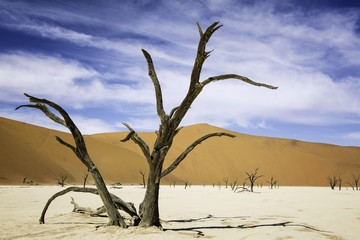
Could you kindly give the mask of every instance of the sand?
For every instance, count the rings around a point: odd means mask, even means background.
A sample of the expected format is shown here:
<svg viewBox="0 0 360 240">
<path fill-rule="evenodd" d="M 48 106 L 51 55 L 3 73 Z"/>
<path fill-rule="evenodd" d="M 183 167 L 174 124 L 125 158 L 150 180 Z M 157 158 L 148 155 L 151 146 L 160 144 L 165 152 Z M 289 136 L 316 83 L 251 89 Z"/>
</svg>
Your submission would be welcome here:
<svg viewBox="0 0 360 240">
<path fill-rule="evenodd" d="M 174 181 L 182 185 L 186 179 L 192 183 L 200 185 L 225 184 L 223 179 L 228 178 L 230 183 L 237 179 L 241 186 L 246 177 L 245 172 L 260 168 L 258 173 L 264 176 L 258 181 L 265 186 L 272 176 L 283 186 L 327 186 L 327 176 L 342 176 L 344 186 L 351 180 L 352 174 L 360 174 L 360 147 L 347 147 L 318 143 L 312 143 L 289 139 L 284 139 L 254 136 L 233 132 L 206 124 L 198 124 L 191 126 L 184 127 L 175 138 L 173 145 L 165 161 L 164 168 L 168 166 L 192 143 L 197 139 L 206 134 L 216 132 L 228 132 L 234 134 L 237 138 L 219 137 L 211 138 L 194 149 L 180 165 L 177 169 L 161 180 L 164 185 Z M 0 185 L 20 185 L 25 177 L 37 183 L 54 185 L 61 174 L 68 174 L 67 183 L 81 184 L 86 170 L 71 150 L 61 145 L 55 140 L 55 136 L 59 136 L 66 141 L 73 142 L 72 138 L 69 134 L 24 123 L 0 117 Z M 147 171 L 146 161 L 137 145 L 130 141 L 125 143 L 120 142 L 129 132 L 99 134 L 84 136 L 91 157 L 99 169 L 107 184 L 118 182 L 125 184 L 138 184 L 142 181 L 139 170 Z M 139 135 L 151 146 L 156 136 L 154 132 L 140 132 Z M 89 178 L 90 184 L 93 179 Z"/>
<path fill-rule="evenodd" d="M 160 192 L 160 216 L 165 231 L 161 231 L 155 228 L 144 229 L 132 227 L 125 229 L 101 226 L 107 222 L 107 218 L 95 217 L 72 212 L 71 197 L 80 205 L 95 208 L 101 205 L 99 197 L 91 194 L 77 193 L 69 193 L 56 199 L 50 207 L 45 218 L 46 224 L 41 226 L 38 222 L 43 206 L 51 195 L 63 189 L 59 186 L 0 186 L 0 239 L 137 239 L 178 240 L 199 238 L 203 239 L 350 239 L 357 239 L 360 235 L 360 224 L 359 192 L 344 188 L 340 191 L 322 187 L 280 187 L 279 189 L 255 188 L 255 193 L 244 192 L 240 193 L 233 193 L 230 189 L 207 186 L 194 186 L 186 189 L 182 186 L 171 187 L 162 185 Z M 145 190 L 139 186 L 125 186 L 121 189 L 110 189 L 110 191 L 126 201 L 134 202 L 137 207 L 143 197 Z M 125 213 L 121 214 L 126 217 Z"/>
</svg>

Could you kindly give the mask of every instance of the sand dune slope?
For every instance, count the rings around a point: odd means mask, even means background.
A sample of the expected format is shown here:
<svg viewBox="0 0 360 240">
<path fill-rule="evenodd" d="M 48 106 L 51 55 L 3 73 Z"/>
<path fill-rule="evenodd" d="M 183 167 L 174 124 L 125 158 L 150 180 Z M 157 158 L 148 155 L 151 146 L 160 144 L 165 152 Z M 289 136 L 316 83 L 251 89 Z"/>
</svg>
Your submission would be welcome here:
<svg viewBox="0 0 360 240">
<path fill-rule="evenodd" d="M 163 183 L 175 182 L 180 185 L 187 179 L 194 184 L 224 184 L 223 178 L 229 178 L 229 182 L 237 180 L 240 185 L 245 181 L 245 171 L 250 171 L 258 167 L 260 174 L 264 175 L 258 182 L 265 185 L 272 175 L 279 180 L 280 185 L 327 186 L 326 178 L 330 175 L 342 176 L 344 184 L 349 181 L 352 174 L 358 174 L 360 170 L 360 147 L 345 147 L 327 144 L 303 142 L 295 140 L 253 136 L 230 131 L 205 124 L 184 127 L 176 137 L 173 146 L 165 162 L 165 169 L 189 145 L 203 135 L 214 132 L 229 132 L 237 136 L 233 139 L 226 137 L 216 137 L 208 140 L 200 145 L 192 152 L 188 156 L 176 170 L 163 179 Z M 55 136 L 59 136 L 68 142 L 72 142 L 70 134 L 31 125 L 3 118 L 0 118 L 0 164 L 0 184 L 19 184 L 25 176 L 38 183 L 56 184 L 56 179 L 63 173 L 67 173 L 69 177 L 67 182 L 81 183 L 86 170 L 70 150 L 60 144 L 55 140 Z M 101 171 L 107 183 L 117 182 L 138 184 L 141 180 L 139 169 L 146 170 L 146 163 L 138 146 L 131 142 L 122 143 L 118 141 L 126 136 L 126 132 L 108 133 L 85 136 L 86 141 L 90 155 Z M 138 133 L 151 147 L 155 139 L 155 133 Z"/>
</svg>

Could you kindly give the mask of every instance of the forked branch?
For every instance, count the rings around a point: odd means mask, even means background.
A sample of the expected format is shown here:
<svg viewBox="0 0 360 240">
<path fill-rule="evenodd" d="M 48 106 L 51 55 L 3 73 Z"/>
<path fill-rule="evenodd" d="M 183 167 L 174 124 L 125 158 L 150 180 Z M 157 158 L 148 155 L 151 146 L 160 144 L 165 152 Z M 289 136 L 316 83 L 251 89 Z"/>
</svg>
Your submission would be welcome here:
<svg viewBox="0 0 360 240">
<path fill-rule="evenodd" d="M 22 105 L 16 108 L 15 110 L 16 110 L 23 107 L 30 107 L 39 109 L 48 117 L 55 122 L 56 122 L 68 128 L 72 134 L 74 138 L 76 144 L 78 148 L 80 147 L 86 149 L 84 141 L 81 133 L 65 110 L 60 106 L 55 103 L 50 101 L 46 99 L 40 99 L 29 95 L 25 93 L 24 94 L 27 98 L 28 96 L 29 101 L 35 103 L 35 105 Z M 63 119 L 60 118 L 46 107 L 46 105 L 47 105 L 53 108 L 60 113 L 63 118 Z"/>
<path fill-rule="evenodd" d="M 208 134 L 200 138 L 193 143 L 181 154 L 179 156 L 167 169 L 162 172 L 161 177 L 163 177 L 165 176 L 174 170 L 185 158 L 196 146 L 200 144 L 204 141 L 212 137 L 219 136 L 217 137 L 224 136 L 225 136 L 233 138 L 236 136 L 234 135 L 222 132 L 219 133 L 214 133 Z"/>
<path fill-rule="evenodd" d="M 132 140 L 140 147 L 142 151 L 148 162 L 149 163 L 151 162 L 151 158 L 149 146 L 146 143 L 130 126 L 129 124 L 125 123 L 122 124 L 127 127 L 130 131 L 130 133 L 120 142 L 125 142 L 131 139 Z"/>
</svg>

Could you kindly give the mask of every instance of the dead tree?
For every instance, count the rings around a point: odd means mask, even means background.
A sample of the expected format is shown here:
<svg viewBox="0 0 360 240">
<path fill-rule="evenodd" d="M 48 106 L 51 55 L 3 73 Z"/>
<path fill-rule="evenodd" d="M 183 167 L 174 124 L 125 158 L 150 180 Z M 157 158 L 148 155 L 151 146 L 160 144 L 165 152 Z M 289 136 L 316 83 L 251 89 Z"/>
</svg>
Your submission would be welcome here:
<svg viewBox="0 0 360 240">
<path fill-rule="evenodd" d="M 187 189 L 185 188 L 190 187 L 190 184 L 188 179 L 184 180 L 184 189 Z"/>
<path fill-rule="evenodd" d="M 339 187 L 339 191 L 341 191 L 342 185 L 342 178 L 340 175 L 338 178 Z"/>
<path fill-rule="evenodd" d="M 278 88 L 266 84 L 254 82 L 246 77 L 234 74 L 227 74 L 210 77 L 203 81 L 200 81 L 200 76 L 203 65 L 205 61 L 210 55 L 211 51 L 206 51 L 206 45 L 214 32 L 220 28 L 219 22 L 215 22 L 203 32 L 199 24 L 197 23 L 198 30 L 200 35 L 195 62 L 192 70 L 188 92 L 180 105 L 172 109 L 169 114 L 166 113 L 163 104 L 163 99 L 160 84 L 154 66 L 153 61 L 148 51 L 142 50 L 147 62 L 148 68 L 148 73 L 154 85 L 156 100 L 156 110 L 161 123 L 157 132 L 157 137 L 151 153 L 148 145 L 142 139 L 128 124 L 123 124 L 128 128 L 130 132 L 124 141 L 131 140 L 135 142 L 141 149 L 149 166 L 149 171 L 147 185 L 147 189 L 143 201 L 139 210 L 141 217 L 140 226 L 146 227 L 153 226 L 161 227 L 159 216 L 158 200 L 159 194 L 160 179 L 174 170 L 195 147 L 207 139 L 212 137 L 219 136 L 236 137 L 228 133 L 215 133 L 206 135 L 198 139 L 185 150 L 170 166 L 163 170 L 163 164 L 166 156 L 172 145 L 174 138 L 181 128 L 179 128 L 180 123 L 190 108 L 193 102 L 203 89 L 207 85 L 213 82 L 229 79 L 236 79 L 256 86 L 274 89 Z"/>
<path fill-rule="evenodd" d="M 144 173 L 140 168 L 139 173 L 141 174 L 142 178 L 142 183 L 144 188 L 146 188 L 145 176 L 146 170 Z"/>
<path fill-rule="evenodd" d="M 223 178 L 223 181 L 225 182 L 225 186 L 227 189 L 228 185 L 228 182 L 229 178 L 227 177 L 228 178 Z"/>
<path fill-rule="evenodd" d="M 89 170 L 88 169 L 87 173 L 84 173 L 83 178 L 83 186 L 85 189 L 86 184 L 89 174 Z"/>
<path fill-rule="evenodd" d="M 359 190 L 359 186 L 360 174 L 355 175 L 354 173 L 352 176 L 352 182 L 351 186 L 354 186 L 353 189 L 355 188 L 357 192 Z"/>
<path fill-rule="evenodd" d="M 68 177 L 66 173 L 61 173 L 58 180 L 58 184 L 62 186 L 63 188 L 65 183 L 65 182 L 67 178 Z"/>
<path fill-rule="evenodd" d="M 235 190 L 237 186 L 237 183 L 238 179 L 237 177 L 235 181 L 230 183 L 231 190 L 234 191 L 235 191 Z"/>
<path fill-rule="evenodd" d="M 257 176 L 258 172 L 257 172 L 259 168 L 256 168 L 255 171 L 250 173 L 246 172 L 245 172 L 248 177 L 244 180 L 247 180 L 247 178 L 250 182 L 250 191 L 253 192 L 253 188 L 256 181 L 258 179 L 264 175 Z"/>
<path fill-rule="evenodd" d="M 332 190 L 334 190 L 337 183 L 338 183 L 338 180 L 335 176 L 331 177 L 329 175 L 327 179 L 330 186 Z"/>
<path fill-rule="evenodd" d="M 126 227 L 125 221 L 121 216 L 117 210 L 103 179 L 98 169 L 93 162 L 88 153 L 84 139 L 80 131 L 67 113 L 63 108 L 56 104 L 48 100 L 44 99 L 40 99 L 29 95 L 25 93 L 25 95 L 32 104 L 26 105 L 22 105 L 16 108 L 16 110 L 20 108 L 25 107 L 35 108 L 40 110 L 49 118 L 55 122 L 60 124 L 68 128 L 72 134 L 75 144 L 75 146 L 62 140 L 61 138 L 57 136 L 56 140 L 63 145 L 71 149 L 79 159 L 89 170 L 95 182 L 97 190 L 103 202 L 109 217 L 109 221 L 108 225 L 114 225 L 124 227 Z M 53 113 L 46 105 L 50 106 L 58 112 L 62 117 L 62 118 Z"/>
<path fill-rule="evenodd" d="M 271 181 L 268 181 L 266 182 L 270 184 L 270 189 L 274 189 L 272 188 L 277 186 L 276 185 L 278 182 L 278 180 L 275 180 L 273 177 L 273 175 L 270 180 Z"/>
</svg>

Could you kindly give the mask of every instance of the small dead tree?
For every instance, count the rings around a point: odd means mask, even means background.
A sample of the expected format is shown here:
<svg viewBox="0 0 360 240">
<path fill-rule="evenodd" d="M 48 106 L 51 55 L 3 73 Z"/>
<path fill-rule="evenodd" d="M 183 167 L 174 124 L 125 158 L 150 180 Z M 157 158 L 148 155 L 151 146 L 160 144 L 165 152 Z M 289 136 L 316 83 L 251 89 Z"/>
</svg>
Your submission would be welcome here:
<svg viewBox="0 0 360 240">
<path fill-rule="evenodd" d="M 85 174 L 84 172 L 83 179 L 83 186 L 85 189 L 86 184 L 89 174 L 89 169 Z"/>
<path fill-rule="evenodd" d="M 235 190 L 237 186 L 238 179 L 237 177 L 235 181 L 230 183 L 231 190 L 234 191 Z"/>
<path fill-rule="evenodd" d="M 253 188 L 256 181 L 258 179 L 264 175 L 262 175 L 258 176 L 257 174 L 259 173 L 257 172 L 259 168 L 257 168 L 253 171 L 255 172 L 247 173 L 249 172 L 245 172 L 248 177 L 244 179 L 247 180 L 247 178 L 250 182 L 250 191 L 253 192 Z"/>
<path fill-rule="evenodd" d="M 228 177 L 224 178 L 223 177 L 223 181 L 225 182 L 225 187 L 227 188 L 228 187 L 228 183 L 229 179 Z"/>
<path fill-rule="evenodd" d="M 267 183 L 271 184 L 270 185 L 270 189 L 273 189 L 275 186 L 276 188 L 276 186 L 278 182 L 278 180 L 275 180 L 273 176 L 272 176 L 269 182 L 268 180 Z M 262 187 L 262 184 L 261 185 Z"/>
<path fill-rule="evenodd" d="M 144 188 L 146 188 L 145 176 L 146 172 L 147 171 L 143 172 L 140 168 L 139 173 L 141 174 L 142 178 L 142 183 Z"/>
<path fill-rule="evenodd" d="M 332 190 L 334 190 L 337 183 L 338 183 L 338 180 L 335 176 L 331 177 L 329 175 L 327 179 L 330 186 Z"/>
<path fill-rule="evenodd" d="M 63 188 L 65 184 L 65 182 L 67 178 L 68 177 L 66 173 L 61 173 L 58 180 L 58 184 L 62 186 Z"/>
<path fill-rule="evenodd" d="M 339 187 L 339 191 L 341 191 L 342 185 L 342 178 L 340 175 L 338 178 Z"/>
<path fill-rule="evenodd" d="M 25 184 L 32 185 L 39 185 L 33 182 L 35 181 L 30 180 L 26 180 L 29 178 L 25 177 L 23 180 L 24 185 Z"/>
<path fill-rule="evenodd" d="M 352 179 L 351 183 L 352 181 L 351 187 L 352 185 L 354 190 L 355 188 L 357 192 L 359 190 L 359 186 L 360 174 L 358 173 L 357 175 L 353 174 L 352 175 Z"/>
<path fill-rule="evenodd" d="M 44 99 L 40 99 L 29 95 L 25 93 L 25 95 L 32 104 L 19 106 L 14 110 L 17 110 L 23 107 L 35 108 L 40 110 L 49 118 L 55 122 L 60 124 L 64 126 L 69 129 L 73 137 L 75 144 L 75 146 L 62 140 L 60 137 L 56 136 L 56 140 L 61 144 L 67 147 L 73 151 L 78 158 L 87 168 L 91 174 L 95 182 L 98 194 L 103 202 L 107 213 L 109 218 L 108 225 L 112 225 L 124 227 L 127 227 L 125 222 L 117 210 L 109 192 L 108 191 L 104 181 L 98 169 L 90 157 L 88 153 L 84 139 L 80 131 L 72 120 L 68 114 L 63 108 L 51 101 Z M 62 118 L 53 113 L 47 106 L 49 106 L 56 110 L 62 117 Z"/>
</svg>

